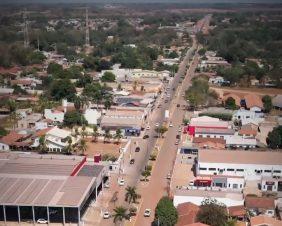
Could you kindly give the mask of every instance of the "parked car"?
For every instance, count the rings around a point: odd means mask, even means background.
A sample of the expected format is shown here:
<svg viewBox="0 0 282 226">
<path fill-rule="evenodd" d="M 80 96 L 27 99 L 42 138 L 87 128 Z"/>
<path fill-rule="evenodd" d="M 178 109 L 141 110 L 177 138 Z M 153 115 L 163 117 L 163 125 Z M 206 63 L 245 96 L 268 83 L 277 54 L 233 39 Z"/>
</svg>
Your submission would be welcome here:
<svg viewBox="0 0 282 226">
<path fill-rule="evenodd" d="M 145 209 L 144 213 L 144 217 L 150 217 L 151 213 L 151 209 Z"/>
<path fill-rule="evenodd" d="M 147 125 L 146 130 L 150 130 L 150 126 L 148 126 Z"/>
<path fill-rule="evenodd" d="M 135 152 L 139 152 L 141 150 L 140 147 L 136 147 Z"/>
<path fill-rule="evenodd" d="M 109 219 L 110 218 L 110 214 L 107 210 L 105 213 L 104 211 L 103 218 L 105 219 Z"/>
<path fill-rule="evenodd" d="M 155 126 L 158 127 L 159 127 L 159 123 L 156 123 Z"/>
<path fill-rule="evenodd" d="M 176 139 L 180 139 L 180 135 L 178 133 L 176 136 Z"/>
<path fill-rule="evenodd" d="M 177 104 L 177 107 L 180 107 L 180 104 Z"/>
<path fill-rule="evenodd" d="M 40 219 L 38 219 L 37 222 L 39 224 L 47 224 L 48 222 L 48 221 L 42 218 Z"/>
<path fill-rule="evenodd" d="M 131 159 L 130 162 L 130 164 L 134 164 L 135 163 L 135 159 Z"/>
<path fill-rule="evenodd" d="M 145 135 L 144 134 L 143 139 L 145 139 L 149 138 L 149 135 Z"/>
<path fill-rule="evenodd" d="M 110 183 L 108 182 L 107 181 L 104 185 L 104 188 L 109 188 L 110 187 Z"/>
<path fill-rule="evenodd" d="M 118 183 L 120 186 L 124 186 L 125 182 L 125 180 L 124 179 L 120 179 L 119 178 Z"/>
</svg>

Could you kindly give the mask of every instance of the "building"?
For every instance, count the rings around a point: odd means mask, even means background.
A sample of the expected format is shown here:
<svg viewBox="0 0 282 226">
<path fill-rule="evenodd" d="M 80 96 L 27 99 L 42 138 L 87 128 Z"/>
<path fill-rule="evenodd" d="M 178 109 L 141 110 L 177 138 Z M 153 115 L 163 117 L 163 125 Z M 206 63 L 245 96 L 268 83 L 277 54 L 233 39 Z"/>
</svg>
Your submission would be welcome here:
<svg viewBox="0 0 282 226">
<path fill-rule="evenodd" d="M 189 224 L 191 224 L 197 222 L 197 215 L 200 209 L 199 206 L 196 205 L 190 202 L 185 202 L 187 203 L 182 203 L 177 206 L 178 217 L 178 221 L 176 225 L 177 226 L 185 226 Z"/>
<path fill-rule="evenodd" d="M 101 117 L 101 112 L 95 109 L 86 109 L 84 115 L 84 116 L 87 121 L 89 125 L 97 125 Z"/>
<path fill-rule="evenodd" d="M 0 151 L 20 150 L 27 150 L 29 149 L 32 142 L 30 139 L 32 135 L 32 134 L 25 132 L 26 131 L 21 132 L 11 131 L 10 133 L 5 136 L 4 135 L 1 139 L 0 137 Z"/>
<path fill-rule="evenodd" d="M 242 205 L 240 206 L 232 206 L 228 208 L 227 209 L 229 217 L 231 217 L 231 218 L 236 220 L 237 221 L 246 221 L 247 219 L 247 213 L 246 208 Z"/>
<path fill-rule="evenodd" d="M 220 85 L 224 83 L 225 81 L 223 77 L 221 76 L 215 76 L 217 77 L 213 77 L 209 78 L 209 83 L 211 84 Z"/>
<path fill-rule="evenodd" d="M 39 113 L 30 113 L 32 114 L 28 114 L 25 118 L 20 119 L 17 123 L 17 129 L 30 129 L 35 127 L 36 123 L 40 121 L 42 119 L 42 115 Z"/>
<path fill-rule="evenodd" d="M 215 138 L 222 139 L 226 140 L 234 135 L 235 131 L 233 129 L 225 128 L 206 128 L 199 127 L 195 128 L 195 137 L 208 138 Z"/>
<path fill-rule="evenodd" d="M 244 200 L 243 195 L 241 192 L 229 192 L 221 191 L 209 190 L 195 189 L 191 190 L 184 189 L 180 190 L 176 190 L 173 201 L 175 207 L 182 203 L 189 202 L 190 202 L 196 205 L 200 206 L 201 204 L 206 198 L 211 197 L 215 199 L 219 202 L 224 204 L 228 207 L 233 206 L 243 205 L 244 204 Z"/>
<path fill-rule="evenodd" d="M 277 192 L 282 192 L 282 178 L 278 177 L 264 176 L 263 176 L 261 180 L 260 186 L 261 184 L 261 189 L 262 191 Z"/>
<path fill-rule="evenodd" d="M 7 221 L 20 222 L 18 223 L 30 221 L 35 224 L 38 219 L 44 219 L 51 223 L 61 223 L 65 224 L 70 223 L 81 224 L 81 219 L 85 212 L 90 202 L 96 199 L 99 192 L 102 188 L 103 181 L 107 178 L 107 168 L 102 165 L 95 165 L 94 162 L 87 162 L 86 157 L 78 156 L 52 155 L 41 155 L 28 153 L 24 154 L 16 153 L 0 153 L 1 164 L 0 167 L 0 224 L 5 226 Z"/>
<path fill-rule="evenodd" d="M 242 109 L 235 111 L 235 113 L 233 115 L 233 120 L 241 121 L 242 126 L 243 125 L 251 123 L 258 125 L 260 123 L 264 121 L 264 114 L 260 112 L 258 113 L 253 111 Z"/>
<path fill-rule="evenodd" d="M 76 138 L 71 135 L 71 132 L 66 130 L 60 129 L 58 127 L 54 127 L 46 133 L 45 138 L 46 147 L 47 147 L 49 151 L 60 152 L 61 152 L 66 148 L 69 146 L 68 139 L 69 138 L 72 140 L 71 145 L 78 143 L 79 139 L 80 138 Z"/>
<path fill-rule="evenodd" d="M 262 215 L 259 216 L 251 217 L 250 222 L 250 226 L 282 226 L 282 221 L 278 220 L 274 218 Z"/>
<path fill-rule="evenodd" d="M 220 149 L 224 149 L 226 144 L 226 141 L 222 138 L 214 138 L 194 137 L 192 142 L 198 146 L 196 147 L 203 148 Z"/>
<path fill-rule="evenodd" d="M 64 114 L 66 113 L 61 111 L 50 109 L 45 109 L 44 112 L 44 116 L 45 118 L 53 121 L 54 122 L 58 122 L 62 123 L 64 119 Z"/>
<path fill-rule="evenodd" d="M 257 140 L 255 138 L 251 137 L 246 137 L 235 135 L 234 136 L 230 136 L 226 138 L 226 147 L 231 148 L 256 148 L 257 144 Z"/>
<path fill-rule="evenodd" d="M 185 131 L 189 133 L 189 135 L 195 136 L 195 132 L 196 128 L 213 129 L 228 129 L 229 127 L 229 123 L 225 121 L 220 120 L 220 119 L 207 116 L 202 116 L 200 117 L 192 118 L 189 124 L 185 129 Z"/>
<path fill-rule="evenodd" d="M 247 94 L 249 95 L 245 95 L 243 99 L 242 97 L 241 104 L 242 105 L 246 107 L 246 109 L 249 109 L 250 111 L 257 112 L 257 113 L 262 112 L 263 108 L 263 103 L 261 97 L 257 95 L 251 94 Z"/>
<path fill-rule="evenodd" d="M 278 96 L 277 94 L 274 98 L 273 96 L 272 103 L 273 107 L 276 109 L 277 109 L 281 110 L 282 108 L 282 96 L 280 93 Z"/>
<path fill-rule="evenodd" d="M 248 211 L 252 213 L 252 215 L 256 216 L 259 215 L 265 215 L 270 217 L 274 217 L 275 215 L 275 199 L 273 198 L 262 197 L 258 197 L 246 196 L 245 201 L 245 206 Z"/>
<path fill-rule="evenodd" d="M 196 168 L 197 175 L 215 175 L 238 176 L 243 176 L 247 180 L 256 180 L 260 181 L 263 176 L 282 176 L 282 152 L 260 151 L 237 151 L 223 150 L 219 151 L 215 150 L 199 150 L 198 155 L 198 162 Z"/>
</svg>

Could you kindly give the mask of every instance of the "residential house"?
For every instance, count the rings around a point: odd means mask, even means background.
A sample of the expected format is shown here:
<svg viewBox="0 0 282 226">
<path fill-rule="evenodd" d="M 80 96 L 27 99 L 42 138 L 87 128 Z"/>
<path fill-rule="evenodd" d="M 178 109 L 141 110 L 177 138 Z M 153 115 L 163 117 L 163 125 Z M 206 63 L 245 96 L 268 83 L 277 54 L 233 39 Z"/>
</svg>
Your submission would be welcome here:
<svg viewBox="0 0 282 226">
<path fill-rule="evenodd" d="M 259 215 L 265 215 L 270 217 L 274 217 L 275 215 L 275 200 L 274 198 L 262 197 L 258 197 L 246 196 L 245 201 L 245 206 L 249 212 L 250 211 L 254 216 Z"/>
<path fill-rule="evenodd" d="M 247 124 L 252 123 L 256 125 L 264 121 L 264 114 L 262 113 L 256 113 L 256 112 L 243 109 L 240 109 L 236 111 L 235 112 L 233 115 L 233 120 L 241 121 L 242 126 L 243 125 Z"/>
<path fill-rule="evenodd" d="M 65 112 L 51 109 L 45 109 L 44 112 L 44 116 L 45 118 L 53 121 L 54 122 L 58 122 L 62 123 L 64 119 Z"/>
<path fill-rule="evenodd" d="M 247 94 L 249 95 L 245 95 L 244 98 L 241 99 L 241 106 L 242 106 L 249 110 L 257 113 L 261 113 L 263 109 L 263 103 L 261 97 L 257 95 L 253 94 Z"/>
<path fill-rule="evenodd" d="M 43 116 L 39 113 L 32 113 L 30 114 L 29 114 L 25 117 L 19 120 L 18 119 L 17 125 L 17 129 L 30 129 L 34 127 L 35 127 L 36 123 L 40 121 L 42 117 Z"/>
<path fill-rule="evenodd" d="M 211 84 L 220 85 L 224 83 L 225 81 L 225 79 L 221 76 L 215 76 L 217 77 L 213 77 L 209 78 L 209 83 Z"/>
<path fill-rule="evenodd" d="M 276 95 L 274 98 L 273 96 L 272 103 L 273 107 L 276 109 L 282 110 L 282 95 L 280 94 Z"/>
<path fill-rule="evenodd" d="M 53 130 L 53 127 L 49 127 L 49 128 L 42 129 L 37 131 L 33 134 L 31 140 L 32 138 L 33 142 L 31 146 L 29 147 L 34 148 L 38 148 L 40 144 L 39 139 L 40 141 L 40 137 L 42 137 L 46 136 L 46 133 L 50 131 L 52 128 Z"/>
<path fill-rule="evenodd" d="M 252 124 L 245 124 L 244 126 L 243 124 L 238 132 L 238 136 L 239 135 L 245 138 L 255 138 L 258 132 L 258 127 Z"/>
<path fill-rule="evenodd" d="M 61 152 L 69 145 L 68 140 L 67 138 L 70 137 L 72 141 L 72 145 L 78 144 L 79 138 L 76 138 L 71 135 L 71 132 L 63 129 L 59 129 L 58 127 L 54 127 L 46 133 L 45 138 L 46 147 L 51 151 L 57 152 Z"/>
<path fill-rule="evenodd" d="M 267 171 L 264 173 L 268 173 L 268 175 L 261 178 L 260 186 L 262 191 L 269 192 L 282 192 L 282 178 L 278 176 L 275 176 L 273 172 L 264 170 Z"/>
<path fill-rule="evenodd" d="M 25 132 L 21 132 L 11 131 L 10 133 L 0 139 L 0 151 L 19 150 L 27 150 L 29 149 L 32 142 L 30 139 L 32 135 L 32 134 Z"/>
<path fill-rule="evenodd" d="M 197 215 L 200 209 L 199 206 L 196 205 L 190 202 L 184 202 L 186 203 L 182 203 L 177 206 L 178 218 L 178 220 L 176 226 L 184 226 L 197 222 Z"/>
<path fill-rule="evenodd" d="M 250 226 L 282 226 L 282 221 L 278 220 L 274 218 L 263 215 L 259 215 L 261 216 L 257 216 L 251 217 L 250 222 Z"/>
<path fill-rule="evenodd" d="M 232 206 L 227 208 L 228 213 L 229 217 L 237 221 L 246 221 L 247 219 L 247 212 L 244 206 L 245 205 L 241 205 L 239 206 Z"/>
</svg>

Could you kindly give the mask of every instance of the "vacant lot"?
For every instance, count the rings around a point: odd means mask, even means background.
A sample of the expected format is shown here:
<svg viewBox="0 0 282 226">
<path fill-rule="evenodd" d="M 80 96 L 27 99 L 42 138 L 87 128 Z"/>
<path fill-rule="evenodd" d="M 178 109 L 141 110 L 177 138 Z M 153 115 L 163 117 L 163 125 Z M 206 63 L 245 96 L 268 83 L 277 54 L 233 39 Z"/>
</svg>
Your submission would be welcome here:
<svg viewBox="0 0 282 226">
<path fill-rule="evenodd" d="M 244 88 L 230 87 L 232 88 L 226 87 L 211 87 L 211 89 L 215 90 L 219 95 L 221 98 L 224 94 L 231 93 L 236 94 L 239 96 L 252 93 L 258 95 L 262 95 L 260 96 L 267 95 L 274 96 L 278 94 L 282 94 L 282 89 L 268 88 L 255 88 L 257 87 L 251 88 L 253 87 L 248 88 Z"/>
<path fill-rule="evenodd" d="M 113 143 L 104 143 L 103 141 L 93 142 L 92 142 L 90 138 L 87 142 L 87 149 L 85 153 L 87 155 L 90 157 L 91 157 L 97 154 L 105 155 L 106 154 L 113 156 L 118 157 L 120 153 L 119 152 L 120 148 L 124 147 L 126 143 L 121 143 L 117 144 Z"/>
</svg>

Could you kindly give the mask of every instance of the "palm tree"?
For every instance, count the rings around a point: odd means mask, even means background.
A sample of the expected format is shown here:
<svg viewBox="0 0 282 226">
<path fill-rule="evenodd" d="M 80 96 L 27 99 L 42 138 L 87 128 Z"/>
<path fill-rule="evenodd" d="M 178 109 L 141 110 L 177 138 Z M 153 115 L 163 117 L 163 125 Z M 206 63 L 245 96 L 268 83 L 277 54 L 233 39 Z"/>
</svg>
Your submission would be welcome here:
<svg viewBox="0 0 282 226">
<path fill-rule="evenodd" d="M 82 127 L 82 131 L 81 134 L 83 138 L 86 136 L 86 131 L 85 133 L 86 128 L 84 124 Z"/>
<path fill-rule="evenodd" d="M 82 107 L 82 103 L 81 98 L 76 96 L 74 100 L 74 106 L 77 111 L 80 111 L 81 107 Z"/>
<path fill-rule="evenodd" d="M 129 186 L 126 188 L 125 201 L 128 202 L 130 204 L 131 202 L 136 203 L 136 199 L 138 198 L 138 195 L 136 191 L 136 187 L 133 187 Z"/>
<path fill-rule="evenodd" d="M 85 140 L 83 138 L 82 140 L 81 138 L 80 143 L 78 147 L 81 152 L 82 155 L 84 155 L 84 151 L 85 152 L 87 148 L 87 144 Z"/>
<path fill-rule="evenodd" d="M 133 86 L 133 90 L 136 91 L 137 89 L 137 83 L 138 85 L 137 81 L 134 81 Z"/>
<path fill-rule="evenodd" d="M 68 146 L 66 147 L 66 151 L 69 155 L 71 153 L 73 149 L 72 144 L 72 139 L 69 135 L 66 139 L 67 139 Z"/>
<path fill-rule="evenodd" d="M 119 206 L 114 209 L 114 212 L 113 217 L 114 215 L 113 221 L 116 225 L 117 221 L 118 223 L 119 221 L 121 226 L 122 222 L 124 219 L 127 220 L 129 219 L 129 214 L 127 213 L 127 209 L 122 206 Z"/>
<path fill-rule="evenodd" d="M 93 132 L 92 136 L 94 137 L 94 142 L 97 142 L 97 139 L 99 135 L 98 130 L 98 129 L 97 125 L 94 125 L 93 128 Z"/>
<path fill-rule="evenodd" d="M 151 174 L 152 173 L 148 170 L 144 170 L 142 173 L 142 175 L 145 179 L 146 182 L 147 180 L 147 179 Z"/>
<path fill-rule="evenodd" d="M 46 151 L 46 149 L 45 136 L 41 136 L 39 139 L 39 148 L 40 152 L 42 152 Z"/>
<path fill-rule="evenodd" d="M 124 138 L 123 137 L 121 129 L 117 129 L 116 133 L 115 134 L 114 138 L 117 139 L 117 144 L 121 143 L 120 142 L 120 139 Z"/>
<path fill-rule="evenodd" d="M 108 139 L 109 141 L 112 137 L 112 135 L 111 135 L 109 130 L 106 130 L 104 136 L 104 144 Z"/>
</svg>

